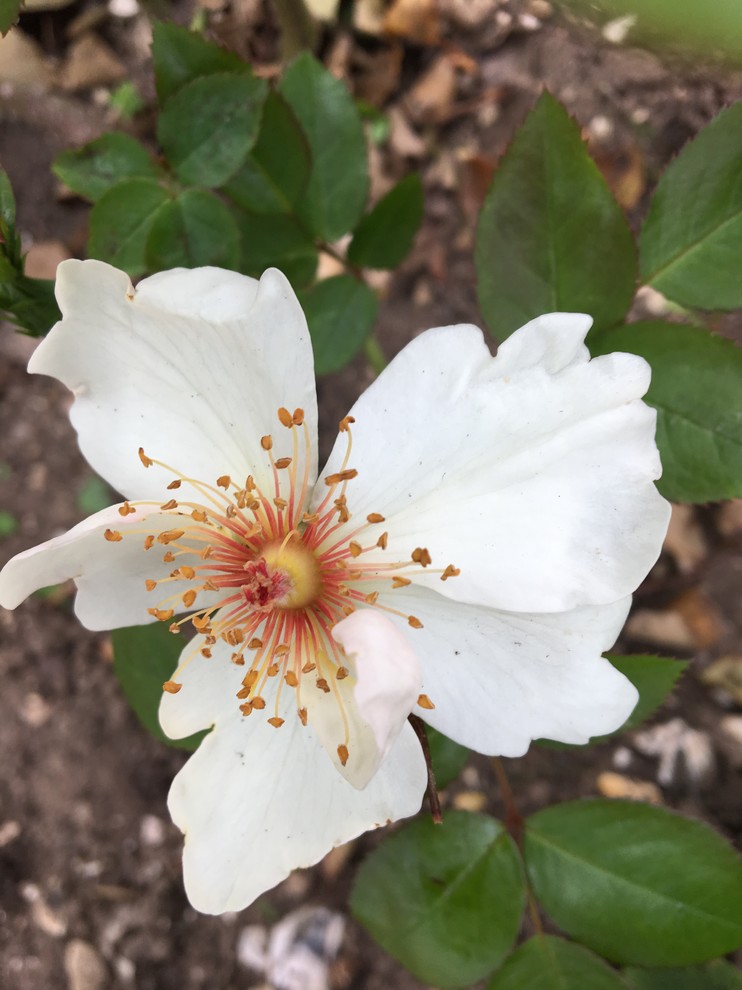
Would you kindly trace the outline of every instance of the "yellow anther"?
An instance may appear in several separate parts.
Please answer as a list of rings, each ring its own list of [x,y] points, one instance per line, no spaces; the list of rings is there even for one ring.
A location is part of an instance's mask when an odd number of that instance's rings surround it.
[[[170,680],[163,683],[162,688],[165,692],[172,694],[176,694],[182,689],[182,684]]]
[[[145,468],[149,467],[153,464],[153,460],[146,455],[142,446],[138,450],[138,455],[141,462]]]
[[[262,448],[266,451],[271,451],[273,444],[272,438],[270,435],[266,435],[261,438],[260,443]]]
[[[231,481],[230,475],[226,474],[217,478],[216,482],[217,486],[222,488],[226,490],[230,487]]]
[[[149,591],[153,591],[157,585],[157,581],[148,578],[145,582],[146,589]]]
[[[363,551],[362,546],[358,542],[354,541],[350,541],[348,547],[351,556],[355,558],[361,555]]]
[[[302,673],[309,673],[316,669],[316,664],[310,661],[307,661],[302,668]]]
[[[347,746],[342,744],[337,747],[337,752],[342,766],[346,766],[349,756],[349,752]]]
[[[371,513],[367,515],[367,521],[372,524],[381,523],[385,521],[385,517],[378,513]]]
[[[296,408],[293,413],[292,418],[293,424],[297,426],[303,425],[305,416],[305,411],[301,408]]]
[[[252,699],[252,704],[255,709],[261,710],[266,707],[266,702],[261,696],[257,696]]]
[[[422,708],[428,710],[432,710],[436,707],[434,704],[426,694],[420,694],[417,700],[417,705]]]
[[[284,723],[284,719],[279,717],[275,716],[267,719],[268,723],[276,728],[280,728]]]
[[[163,609],[151,608],[147,610],[149,614],[156,618],[159,621],[169,621],[174,615],[174,609]]]
[[[330,688],[325,678],[318,678],[316,681],[316,687],[321,690],[325,693],[330,693]]]
[[[154,535],[148,535],[144,541],[144,549],[147,550],[151,549],[154,544],[155,540]]]
[[[136,513],[136,509],[129,504],[126,500],[118,509],[119,515],[126,516],[130,514]]]
[[[325,479],[325,485],[332,486],[338,484],[341,482],[351,480],[358,476],[358,471],[355,469],[346,469],[331,475],[328,475]]]
[[[195,576],[195,569],[188,565],[181,565],[179,569],[179,575],[183,578],[188,580],[192,580]]]
[[[460,575],[460,568],[457,568],[450,564],[448,564],[441,576],[440,580],[444,581],[451,577],[454,577]]]
[[[298,715],[302,725],[307,726],[307,708],[302,708],[298,710]]]
[[[273,500],[274,505],[279,509],[283,509],[287,508],[288,504],[287,500],[280,497],[275,497]]]
[[[367,604],[374,605],[377,601],[379,596],[379,592],[375,591],[366,595],[364,600]]]
[[[167,551],[163,556],[162,560],[167,563],[172,562],[176,559],[171,551]]]
[[[355,418],[349,415],[340,420],[339,425],[339,432],[347,432],[350,425],[355,423]]]
[[[182,600],[184,607],[189,608],[195,601],[197,596],[197,592],[191,588],[182,595]]]
[[[245,665],[245,661],[244,656],[240,653],[233,653],[231,656],[232,663],[236,665],[241,666]]]
[[[157,535],[157,540],[158,542],[165,545],[178,540],[184,536],[184,530],[173,529],[173,530],[164,531]]]
[[[418,629],[423,628],[423,623],[416,617],[411,614],[408,618],[408,624],[413,628]]]
[[[348,668],[341,666],[336,669],[336,679],[339,680],[345,679],[349,674]]]
[[[425,567],[432,563],[432,560],[428,548],[418,547],[412,552],[411,558],[414,562],[419,564],[423,567]]]
[[[293,671],[287,671],[284,677],[286,684],[290,687],[296,687],[298,684],[298,679],[296,675]]]
[[[106,529],[104,533],[104,538],[109,542],[120,542],[123,538],[121,534],[118,530]]]
[[[198,522],[204,522],[208,519],[206,511],[195,509],[190,513],[193,519]]]
[[[175,509],[178,507],[178,503],[175,499],[171,499],[159,507],[164,511],[167,511]]]
[[[249,715],[253,711],[253,706],[249,702],[245,702],[239,706],[241,713],[245,716]]]
[[[386,549],[388,544],[388,532],[383,532],[377,541],[377,546],[382,549]]]
[[[180,488],[182,483],[181,479],[175,479],[168,484],[167,487],[168,490],[175,490]]]
[[[288,468],[291,463],[292,459],[291,457],[284,457],[276,460],[275,463],[275,467],[278,469],[283,469]]]
[[[293,419],[292,415],[289,410],[284,407],[280,407],[277,414],[280,422],[283,426],[287,428],[291,428],[293,424]]]
[[[259,649],[263,646],[263,642],[260,638],[254,637],[249,641],[248,645],[248,649],[255,650]]]

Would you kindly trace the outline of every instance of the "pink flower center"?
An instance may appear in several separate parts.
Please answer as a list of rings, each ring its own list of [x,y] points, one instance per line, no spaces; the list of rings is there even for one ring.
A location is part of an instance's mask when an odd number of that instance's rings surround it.
[[[332,627],[360,606],[373,607],[404,617],[412,628],[422,628],[421,620],[379,600],[379,595],[410,584],[415,573],[432,565],[427,548],[414,547],[408,559],[384,561],[377,552],[366,562],[367,554],[387,548],[388,533],[376,534],[384,516],[371,512],[362,523],[351,519],[346,488],[359,472],[348,466],[352,445],[349,416],[339,424],[349,443],[340,472],[326,477],[327,492],[314,512],[308,512],[311,455],[309,434],[300,408],[292,414],[282,407],[278,412],[279,422],[292,433],[293,456],[274,459],[272,437],[262,437],[261,446],[270,462],[271,490],[263,490],[251,475],[240,485],[224,474],[213,485],[187,477],[140,451],[139,456],[145,468],[157,463],[175,476],[166,488],[175,493],[184,484],[198,493],[199,501],[171,499],[159,506],[159,512],[172,515],[173,528],[148,533],[146,521],[104,533],[112,543],[144,533],[143,551],[164,547],[163,562],[175,565],[167,577],[146,580],[147,589],[168,592],[148,613],[169,626],[176,635],[188,621],[200,635],[164,689],[173,694],[182,689],[177,676],[197,654],[208,660],[218,639],[232,647],[231,662],[246,669],[237,697],[243,716],[264,708],[267,682],[276,678],[275,711],[269,722],[277,727],[284,723],[277,710],[282,686],[296,691],[298,717],[306,724],[306,710],[301,701],[301,690],[333,692],[343,708],[338,683],[350,675],[346,658],[331,634]],[[159,503],[124,503],[119,510],[122,516],[137,513],[139,506],[157,510]],[[459,574],[454,566],[436,571],[444,581]],[[347,739],[337,750],[347,760]],[[434,707],[423,695],[418,704]],[[191,613],[173,622],[177,612]]]

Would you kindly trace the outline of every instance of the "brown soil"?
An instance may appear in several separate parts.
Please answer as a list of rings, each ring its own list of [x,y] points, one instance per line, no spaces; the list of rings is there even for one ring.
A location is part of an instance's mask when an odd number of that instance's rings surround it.
[[[130,711],[113,676],[109,640],[79,627],[66,591],[32,599],[14,613],[0,613],[2,690],[0,806],[0,984],[16,990],[129,990],[236,990],[261,983],[235,957],[236,938],[246,923],[274,920],[302,902],[344,909],[355,866],[378,838],[370,835],[311,871],[297,873],[243,914],[212,918],[197,915],[186,903],[180,880],[180,835],[168,821],[165,800],[170,781],[186,757],[151,740]],[[742,95],[740,77],[720,68],[687,69],[644,52],[610,46],[591,33],[550,15],[542,3],[503,3],[499,9],[514,13],[516,29],[475,32],[448,24],[444,48],[402,45],[402,72],[390,80],[386,106],[400,107],[424,141],[418,158],[393,140],[374,164],[377,181],[397,177],[412,164],[422,168],[426,189],[426,220],[414,252],[386,287],[378,337],[388,356],[426,326],[463,321],[480,323],[471,258],[474,218],[488,172],[544,83],[563,100],[591,136],[602,165],[636,217],[660,168],[725,102]],[[692,670],[654,721],[682,718],[708,747],[712,763],[700,777],[681,759],[672,781],[656,791],[664,804],[707,820],[736,842],[742,835],[742,742],[734,742],[723,719],[740,712],[730,693],[705,687],[698,675],[721,655],[742,656],[740,515],[711,508],[694,511],[679,529],[679,545],[664,555],[637,598],[639,612],[659,616],[659,630],[639,621],[621,645],[627,651],[659,651],[693,658]],[[79,455],[67,417],[68,393],[54,381],[26,376],[24,368],[33,343],[6,330],[0,346],[0,504],[17,520],[17,531],[0,541],[0,559],[56,534],[83,517],[79,497],[89,491],[91,473]],[[0,160],[16,185],[20,228],[30,245],[54,240],[78,255],[84,246],[86,206],[60,197],[48,167],[55,152],[113,126],[90,89],[72,95],[3,84],[0,88]],[[605,792],[604,770],[614,770],[625,782],[657,780],[657,759],[641,754],[632,736],[579,752],[538,748],[507,767],[523,814],[559,800]],[[351,922],[331,979],[334,988],[404,990],[420,986]],[[360,358],[350,368],[319,383],[325,453],[336,423],[372,377]],[[448,43],[472,60],[459,68],[453,98],[434,90],[428,119],[414,119],[409,101]],[[152,92],[144,50],[131,23],[102,18],[99,30],[147,95]],[[69,42],[64,25],[92,6],[78,2],[63,12],[26,15],[22,26],[40,40],[46,63],[64,57]],[[339,61],[357,88],[370,85],[360,68],[395,46],[334,33],[325,47],[325,57]],[[461,782],[444,797],[444,805],[478,802],[498,815],[504,812],[492,771],[485,760],[473,759]],[[260,3],[244,4],[257,10],[251,35],[239,35],[240,45],[267,62],[275,55],[275,31]],[[97,980],[84,981],[75,939],[87,944],[103,969]],[[517,13],[537,11],[536,29],[517,28]],[[738,323],[729,318],[720,329],[738,335]],[[148,137],[147,114],[136,126]],[[678,620],[686,638],[677,643]]]

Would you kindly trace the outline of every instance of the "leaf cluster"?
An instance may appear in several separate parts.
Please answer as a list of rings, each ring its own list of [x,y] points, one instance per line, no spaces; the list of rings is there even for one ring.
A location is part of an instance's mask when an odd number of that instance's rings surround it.
[[[422,218],[422,187],[418,175],[408,175],[368,212],[364,213],[369,189],[368,158],[361,114],[344,86],[307,52],[289,64],[277,85],[272,87],[237,56],[172,23],[155,24],[152,50],[158,105],[156,134],[160,154],[155,157],[131,135],[113,132],[57,157],[53,171],[69,188],[92,203],[88,256],[114,264],[134,278],[168,268],[214,265],[257,277],[269,266],[279,267],[292,282],[307,312],[318,374],[343,367],[363,346],[377,317],[377,297],[363,280],[361,268],[395,268],[408,252]],[[339,255],[347,272],[317,283],[318,262],[322,252]],[[32,333],[44,333],[50,326],[40,319],[22,324]],[[338,252],[334,244],[351,233],[347,257]]]

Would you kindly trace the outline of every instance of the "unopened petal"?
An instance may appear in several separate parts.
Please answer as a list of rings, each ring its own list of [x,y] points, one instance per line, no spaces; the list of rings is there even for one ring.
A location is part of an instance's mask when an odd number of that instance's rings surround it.
[[[67,261],[58,268],[57,293],[63,318],[36,350],[28,369],[58,378],[76,394],[70,415],[84,456],[111,485],[127,497],[161,497],[173,475],[155,465],[145,470],[137,454],[139,448],[185,475],[211,483],[226,473],[243,482],[248,474],[269,482],[272,477],[260,437],[273,434],[275,457],[293,456],[291,431],[279,426],[278,408],[303,409],[313,451],[316,447],[316,402],[311,345],[304,315],[286,278],[272,269],[258,282],[240,274],[213,268],[178,269],[145,279],[134,289],[125,274],[98,261]],[[312,456],[311,477],[317,469]]]
[[[506,612],[455,603],[425,589],[410,587],[388,594],[388,600],[402,610],[414,612],[422,621],[422,628],[413,631],[413,645],[423,660],[423,690],[435,707],[416,711],[430,724],[462,744],[487,755],[521,756],[532,740],[543,737],[567,743],[586,743],[590,738],[617,730],[628,718],[638,699],[636,688],[601,655],[613,645],[629,611],[629,598],[608,605],[579,608],[565,613],[523,614]]]
[[[337,773],[312,733],[287,708],[285,724],[277,730],[256,712],[244,719],[237,714],[217,726],[174,779],[167,802],[174,822],[185,833],[184,878],[188,898],[197,910],[213,914],[242,909],[297,868],[311,866],[333,848],[364,832],[417,812],[426,786],[426,769],[418,741],[409,726],[404,728],[378,773],[362,792],[356,789]]]
[[[177,518],[170,514],[130,506],[125,516],[120,513],[121,506],[108,507],[83,521],[64,534],[19,554],[10,560],[0,572],[0,605],[13,609],[37,589],[73,579],[78,587],[74,610],[82,624],[93,631],[155,622],[147,609],[157,607],[164,595],[173,595],[179,585],[166,584],[166,592],[147,589],[146,581],[158,581],[168,577],[174,565],[163,560],[164,547],[155,540],[158,535],[174,528]],[[153,547],[145,551],[144,544],[148,534],[155,538]],[[208,604],[209,592],[201,594],[200,604]]]
[[[333,627],[332,636],[344,651],[345,677],[339,679],[329,673],[321,683],[327,687],[317,687],[312,680],[302,681],[301,702],[306,707],[309,721],[337,770],[359,790],[367,786],[385,759],[416,703],[421,690],[420,664],[404,635],[385,617],[369,608],[354,613]]]
[[[491,358],[478,331],[471,327],[440,328],[421,335],[405,348],[353,407],[353,463],[360,475],[347,486],[348,505],[355,518],[378,512],[385,520],[368,531],[368,545],[386,530],[385,547],[364,554],[363,564],[409,559],[414,548],[428,549],[433,566],[407,576],[449,598],[504,609],[533,612],[564,611],[581,605],[608,603],[633,592],[658,557],[670,510],[653,483],[661,469],[655,441],[655,412],[640,401],[649,383],[649,365],[635,355],[613,354],[590,361],[581,340],[590,322],[585,317],[554,314],[526,326],[507,341],[499,357]],[[345,445],[341,437],[324,473],[334,473]],[[439,575],[449,564],[461,570],[459,576],[441,583]],[[549,346],[550,335],[557,330],[565,337]]]

